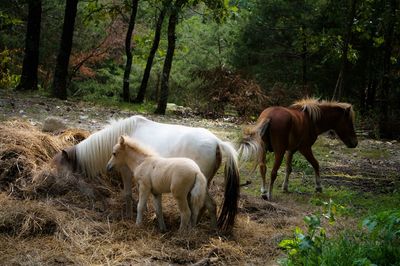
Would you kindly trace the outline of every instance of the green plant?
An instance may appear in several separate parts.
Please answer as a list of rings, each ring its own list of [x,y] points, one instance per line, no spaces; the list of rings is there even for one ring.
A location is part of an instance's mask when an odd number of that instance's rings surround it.
[[[280,265],[321,265],[322,259],[323,248],[327,240],[326,231],[321,222],[321,218],[325,218],[332,224],[335,220],[335,216],[338,210],[343,208],[343,206],[337,204],[330,200],[328,202],[316,201],[317,204],[322,206],[322,212],[305,216],[304,221],[308,230],[304,232],[299,228],[295,228],[295,235],[294,239],[285,239],[280,242],[279,247],[284,249],[289,257],[279,260]]]

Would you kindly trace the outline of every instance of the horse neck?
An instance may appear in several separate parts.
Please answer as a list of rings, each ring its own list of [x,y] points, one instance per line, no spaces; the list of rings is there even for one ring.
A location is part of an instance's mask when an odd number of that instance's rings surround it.
[[[102,172],[105,172],[105,167],[112,151],[113,146],[117,143],[119,136],[132,133],[136,125],[136,117],[133,117],[113,122],[105,128],[93,134],[87,139],[76,145],[76,160],[80,168],[88,175],[92,177]]]
[[[338,120],[341,114],[340,109],[336,107],[332,106],[321,106],[320,109],[321,111],[320,116],[315,123],[318,135],[323,133],[329,130],[334,130],[336,126]]]

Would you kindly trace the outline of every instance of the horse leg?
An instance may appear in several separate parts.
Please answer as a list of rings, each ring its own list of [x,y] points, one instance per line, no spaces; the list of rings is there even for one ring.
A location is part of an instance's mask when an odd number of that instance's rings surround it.
[[[208,211],[210,216],[210,222],[211,228],[216,229],[217,227],[217,219],[216,212],[217,214],[216,207],[216,203],[212,196],[209,193],[208,187],[206,190],[205,204],[204,204]],[[202,214],[199,214],[198,218],[200,218],[200,215]],[[204,209],[203,207],[202,209]]]
[[[282,186],[283,192],[288,192],[288,187],[289,177],[292,171],[292,166],[293,152],[291,151],[287,151],[286,154],[286,173],[284,181]]]
[[[198,222],[203,215],[206,208],[208,210],[210,218],[210,222],[211,228],[216,229],[217,229],[217,206],[215,201],[209,192],[209,187],[213,178],[220,167],[222,162],[222,154],[219,145],[217,145],[216,152],[215,160],[214,162],[213,169],[207,172],[205,171],[202,173],[206,176],[207,180],[207,185],[205,201],[204,206],[200,209],[198,217],[196,223]]]
[[[123,192],[126,204],[126,214],[128,219],[132,219],[133,218],[132,203],[133,202],[132,195],[132,172],[128,169],[123,169],[121,172],[123,183],[124,189],[123,187]]]
[[[262,153],[260,160],[259,166],[261,178],[262,183],[261,186],[261,193],[263,196],[264,198],[266,191],[267,191],[265,187],[266,185],[266,169],[267,171],[266,164],[266,154],[264,153]]]
[[[151,192],[151,190],[147,187],[142,184],[139,184],[138,182],[139,189],[138,187],[139,193],[139,199],[137,209],[137,215],[136,224],[141,226],[143,218],[143,213],[145,209],[147,202],[147,200]]]
[[[153,203],[155,210],[159,226],[161,232],[166,232],[166,227],[163,216],[162,207],[162,194],[153,194]]]
[[[277,151],[274,153],[275,157],[274,164],[271,173],[271,178],[269,188],[268,196],[268,200],[272,201],[273,196],[272,198],[273,185],[277,177],[277,173],[280,166],[282,162],[284,155],[285,151]]]
[[[179,230],[182,231],[189,229],[191,215],[191,211],[189,207],[189,204],[187,200],[187,197],[183,197],[177,196],[179,197],[175,197],[176,201],[177,201],[178,207],[180,211],[181,217],[180,227]]]
[[[322,188],[320,179],[319,164],[317,160],[315,158],[312,152],[311,147],[309,148],[307,148],[300,151],[303,156],[305,157],[312,166],[314,168],[315,174],[315,180],[316,192],[318,192],[322,193]]]

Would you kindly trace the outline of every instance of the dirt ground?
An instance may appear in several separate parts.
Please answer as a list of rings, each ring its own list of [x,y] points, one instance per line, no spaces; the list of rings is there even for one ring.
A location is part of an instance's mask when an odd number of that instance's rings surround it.
[[[263,201],[258,195],[260,181],[254,178],[257,174],[250,174],[249,166],[244,166],[241,170],[242,183],[248,181],[252,183],[241,188],[240,211],[233,233],[229,236],[217,234],[210,229],[207,217],[203,218],[199,226],[191,232],[184,234],[178,233],[179,215],[173,201],[167,197],[164,208],[166,223],[170,231],[164,234],[157,231],[155,218],[150,206],[144,228],[138,228],[133,221],[124,219],[122,198],[118,196],[112,198],[103,206],[99,203],[89,204],[87,198],[72,191],[66,193],[61,197],[36,197],[30,199],[14,197],[10,191],[0,187],[0,264],[11,265],[68,265],[73,264],[86,265],[90,264],[103,265],[173,265],[184,264],[207,265],[277,265],[277,260],[284,253],[277,247],[280,240],[292,235],[295,226],[303,227],[303,216],[314,211],[316,207],[308,203],[313,193],[304,193],[291,188],[294,193],[287,194],[277,193],[274,202]],[[400,166],[400,144],[393,140],[378,141],[365,138],[360,131],[359,147],[350,150],[337,140],[324,136],[320,137],[317,144],[319,148],[316,156],[320,163],[323,185],[339,189],[345,187],[363,193],[367,192],[382,193],[391,192],[398,186]],[[58,117],[70,128],[79,128],[93,132],[104,127],[108,120],[114,118],[122,118],[137,114],[129,111],[122,111],[116,108],[106,108],[75,101],[63,101],[37,96],[29,96],[4,92],[0,92],[0,124],[16,118],[27,121],[40,131],[45,119],[50,116]],[[232,118],[222,118],[215,120],[209,120],[196,117],[183,117],[173,114],[166,116],[144,115],[156,121],[202,127],[210,130],[222,139],[237,142],[242,126]],[[221,168],[214,181],[211,192],[220,203],[223,191],[223,177]],[[294,172],[293,179],[312,187],[313,179]],[[351,219],[340,221],[336,226],[337,231],[349,226],[356,226]],[[283,167],[281,167],[279,180],[274,184],[277,192],[283,179]]]

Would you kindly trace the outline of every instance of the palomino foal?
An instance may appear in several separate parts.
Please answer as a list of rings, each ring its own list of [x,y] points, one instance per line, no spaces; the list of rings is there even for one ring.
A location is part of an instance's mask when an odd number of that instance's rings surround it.
[[[164,158],[159,156],[154,152],[142,146],[133,139],[127,136],[121,136],[118,143],[113,147],[112,155],[107,165],[107,169],[110,170],[114,167],[118,170],[124,167],[128,167],[132,172],[138,186],[139,194],[139,200],[137,210],[137,217],[136,224],[141,226],[143,214],[149,195],[153,195],[154,206],[159,225],[160,231],[166,231],[166,226],[163,218],[162,209],[162,194],[171,192],[177,203],[181,215],[180,230],[186,230],[191,226],[196,224],[200,209],[203,207],[207,191],[207,181],[199,167],[193,160],[186,158]]]

